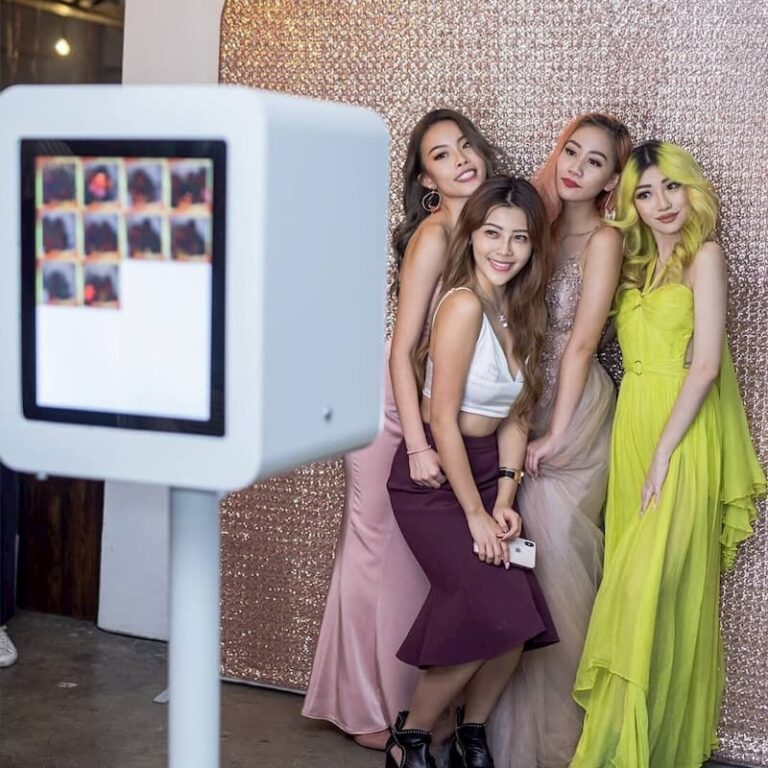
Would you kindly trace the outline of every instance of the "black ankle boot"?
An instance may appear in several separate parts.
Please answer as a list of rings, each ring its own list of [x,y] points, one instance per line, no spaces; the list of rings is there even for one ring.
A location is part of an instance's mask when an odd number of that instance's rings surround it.
[[[431,735],[429,731],[403,728],[408,712],[404,711],[398,714],[396,722],[390,729],[390,737],[386,746],[386,768],[436,768],[436,764],[430,753],[429,748],[431,741]],[[390,752],[395,746],[399,747],[402,753],[399,763]]]
[[[450,768],[494,768],[494,763],[487,745],[485,729],[485,724],[464,723],[464,711],[463,707],[457,710],[457,723],[450,747]]]

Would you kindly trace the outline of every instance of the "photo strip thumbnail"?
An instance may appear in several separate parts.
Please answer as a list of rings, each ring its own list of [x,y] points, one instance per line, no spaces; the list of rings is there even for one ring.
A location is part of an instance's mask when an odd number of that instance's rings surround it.
[[[38,256],[48,259],[69,259],[76,258],[79,254],[77,238],[77,214],[73,212],[47,211],[40,215],[38,222],[37,242],[38,246]]]
[[[83,218],[85,256],[87,260],[108,261],[118,261],[121,256],[121,236],[120,227],[121,219],[117,213],[84,213]]]
[[[119,265],[111,263],[86,263],[84,267],[84,281],[83,298],[86,307],[119,309]]]
[[[81,303],[78,289],[77,273],[78,267],[74,262],[60,262],[52,261],[42,263],[39,273],[39,289],[38,302],[43,304],[75,306]]]
[[[199,211],[210,211],[212,196],[212,163],[208,160],[184,160],[170,163],[171,187],[171,207],[177,209],[195,209]]]
[[[115,158],[95,158],[83,163],[84,183],[84,201],[87,206],[110,205],[120,205],[120,162]]]
[[[190,217],[186,216],[172,216],[170,221],[171,229],[171,258],[178,261],[195,261],[210,262],[212,258],[211,235],[211,224],[209,216]]]
[[[155,207],[160,208],[165,205],[166,197],[164,191],[164,180],[165,176],[163,166],[160,162],[148,160],[142,160],[133,162],[126,162],[126,169],[128,200],[128,205],[133,208]]]
[[[167,259],[167,252],[163,245],[164,239],[163,226],[164,218],[160,216],[134,215],[129,214],[126,218],[128,255],[133,259]]]
[[[38,159],[38,168],[42,171],[39,175],[37,195],[38,205],[54,207],[74,207],[78,205],[77,189],[78,163],[70,158],[52,158],[48,160]]]

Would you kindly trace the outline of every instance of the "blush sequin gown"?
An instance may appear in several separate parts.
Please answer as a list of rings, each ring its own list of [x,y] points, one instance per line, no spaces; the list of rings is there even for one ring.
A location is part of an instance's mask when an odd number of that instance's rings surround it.
[[[345,455],[346,503],[326,606],[302,714],[307,717],[328,720],[352,735],[373,733],[386,729],[395,721],[398,711],[407,708],[417,679],[418,670],[403,663],[395,655],[418,613],[429,588],[427,580],[404,540],[393,515],[386,484],[395,453],[403,438],[388,370],[385,374],[384,427],[370,447]]]
[[[614,384],[596,358],[592,359],[581,399],[567,429],[562,450],[540,465],[540,479],[525,478],[518,492],[516,507],[524,519],[524,535],[537,543],[537,561],[535,570],[560,639],[558,644],[524,655],[519,667],[490,720],[489,736],[497,768],[567,768],[574,751],[582,726],[582,712],[572,699],[572,690],[601,573],[603,546],[601,519],[606,490],[610,435],[615,403]],[[543,355],[544,391],[534,413],[532,436],[537,437],[547,431],[554,405],[560,361],[570,335],[581,292],[581,260],[589,235],[579,237],[571,254],[558,262],[548,288],[549,322]]]

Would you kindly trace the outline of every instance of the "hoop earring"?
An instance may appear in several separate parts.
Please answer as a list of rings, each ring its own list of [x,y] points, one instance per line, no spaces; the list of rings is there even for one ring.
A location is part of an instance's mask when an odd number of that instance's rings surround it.
[[[615,208],[614,200],[613,200],[615,188],[609,192],[609,193],[604,202],[603,207],[603,218],[609,221],[615,220],[616,213]]]
[[[435,189],[431,189],[422,197],[421,204],[422,208],[429,213],[432,213],[440,209],[442,198],[439,192]]]

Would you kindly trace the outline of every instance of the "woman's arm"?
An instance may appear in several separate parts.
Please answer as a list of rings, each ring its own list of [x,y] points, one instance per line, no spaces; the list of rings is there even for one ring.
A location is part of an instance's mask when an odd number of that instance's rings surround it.
[[[401,269],[398,308],[391,348],[389,365],[395,399],[408,451],[419,451],[409,457],[411,480],[420,485],[438,488],[444,480],[437,454],[433,449],[421,450],[428,446],[422,423],[419,392],[412,357],[422,338],[432,296],[445,264],[447,239],[442,225],[425,222],[411,238]]]
[[[720,246],[715,243],[706,243],[697,255],[690,271],[690,275],[694,298],[694,326],[692,362],[658,442],[641,494],[641,515],[647,510],[652,500],[657,501],[667,474],[670,457],[694,420],[719,374],[725,326],[727,295],[727,279],[725,265]]]
[[[464,512],[481,560],[499,565],[505,557],[499,540],[501,533],[500,527],[485,509],[470,466],[459,424],[459,414],[469,369],[482,322],[483,310],[479,298],[469,291],[456,291],[444,300],[432,329],[431,354],[433,365],[433,378],[430,403],[430,425],[447,479]]]
[[[499,453],[499,466],[521,471],[525,456],[529,425],[511,417],[505,420],[497,431],[497,438]],[[501,541],[509,541],[520,535],[522,527],[522,522],[518,513],[512,507],[522,476],[518,474],[517,478],[499,477],[497,495],[493,511],[493,517],[499,524],[502,534]],[[504,551],[505,565],[508,559],[508,550],[505,546]]]
[[[593,235],[586,252],[583,270],[582,291],[570,335],[560,363],[556,398],[551,421],[546,434],[529,444],[526,459],[526,469],[534,478],[538,476],[540,462],[545,461],[562,447],[562,439],[583,394],[593,355],[596,350],[609,313],[620,276],[622,256],[622,235],[610,227],[604,227]]]

